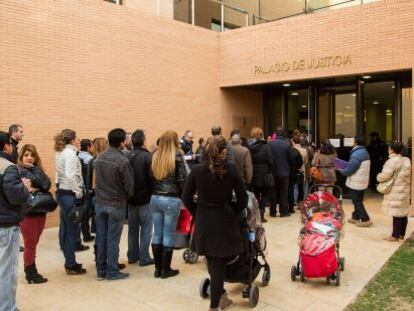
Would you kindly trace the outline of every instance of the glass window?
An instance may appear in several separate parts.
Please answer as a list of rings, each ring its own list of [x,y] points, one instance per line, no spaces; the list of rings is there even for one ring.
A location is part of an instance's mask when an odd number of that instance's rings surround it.
[[[412,99],[413,101],[412,94],[412,88],[403,88],[402,91],[402,141],[407,144],[409,140],[412,136],[412,104],[413,106]]]
[[[356,109],[356,93],[347,93],[343,94],[335,94],[335,131],[337,136],[341,134],[347,137],[354,137],[356,129],[356,114],[355,116]]]
[[[393,120],[395,97],[395,86],[393,81],[387,81],[387,82],[365,83],[365,112],[366,134],[367,141],[369,141],[370,133],[377,132],[382,140],[389,142],[393,139],[393,132],[394,124]]]
[[[265,129],[268,132],[264,135],[270,135],[275,131],[277,127],[283,125],[283,102],[282,91],[279,89],[269,89],[264,92],[265,116]]]
[[[303,133],[307,133],[309,129],[308,110],[308,89],[302,89],[300,90],[290,91],[288,95],[288,113],[287,126],[287,130],[292,131],[298,129]]]

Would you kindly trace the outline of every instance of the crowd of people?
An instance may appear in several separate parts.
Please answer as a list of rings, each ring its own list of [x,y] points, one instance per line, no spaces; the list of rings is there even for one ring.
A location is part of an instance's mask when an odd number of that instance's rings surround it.
[[[68,275],[81,275],[88,272],[77,260],[75,252],[90,249],[83,243],[94,242],[97,280],[113,281],[128,278],[129,274],[121,271],[126,265],[119,262],[119,247],[125,219],[128,223],[128,264],[154,265],[154,278],[166,279],[178,275],[180,271],[171,267],[175,241],[175,233],[181,209],[185,206],[195,218],[194,242],[197,253],[206,257],[211,281],[211,297],[210,310],[226,309],[233,304],[224,290],[224,277],[228,260],[243,251],[238,221],[240,212],[247,207],[247,190],[253,192],[259,203],[262,221],[266,222],[266,207],[270,217],[288,217],[301,207],[311,183],[334,185],[339,175],[345,176],[354,208],[349,222],[359,227],[371,227],[372,222],[364,205],[364,191],[373,184],[373,176],[384,189],[383,209],[393,218],[393,233],[386,240],[391,242],[404,239],[410,202],[411,160],[403,155],[405,146],[399,142],[390,142],[387,161],[383,151],[380,159],[375,159],[373,173],[370,149],[365,147],[365,137],[356,136],[347,164],[341,167],[337,165],[337,151],[328,139],[323,139],[319,148],[310,145],[307,135],[297,130],[286,134],[284,128],[278,127],[273,135],[265,138],[262,128],[252,127],[249,139],[244,138],[238,129],[231,131],[229,140],[225,139],[220,126],[214,126],[208,139],[200,138],[198,148],[194,151],[194,136],[190,129],[180,138],[175,131],[166,131],[158,138],[155,148],[148,148],[145,131],[139,128],[131,134],[120,128],[111,130],[106,138],[80,139],[74,130],[64,128],[55,138],[56,200],[60,208],[59,245],[64,257],[64,269]],[[38,272],[36,265],[36,248],[45,225],[46,213],[28,209],[28,201],[33,200],[33,193],[49,193],[52,183],[43,168],[41,158],[34,145],[28,144],[18,147],[24,136],[23,126],[11,125],[8,132],[0,132],[0,279],[10,281],[0,283],[0,310],[16,310],[16,295],[20,231],[24,242],[24,269],[27,282],[39,284],[49,281]],[[384,149],[383,144],[377,140],[375,150]]]

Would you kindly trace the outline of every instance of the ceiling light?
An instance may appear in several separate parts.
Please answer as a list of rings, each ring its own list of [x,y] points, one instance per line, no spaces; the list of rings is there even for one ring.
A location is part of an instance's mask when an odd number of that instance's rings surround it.
[[[392,113],[388,113],[385,115],[389,116],[392,116]]]
[[[351,109],[353,107],[349,106],[345,106],[346,109]]]
[[[395,89],[395,85],[392,85],[392,88]]]
[[[294,92],[290,94],[293,96],[297,96],[300,94],[298,92]]]
[[[307,108],[309,106],[305,105],[300,106],[303,108]]]
[[[351,95],[354,97],[356,97],[356,94],[354,93]]]
[[[364,79],[369,79],[372,77],[369,75],[365,75],[361,77]]]
[[[292,85],[288,83],[286,83],[282,85],[285,87],[290,87]]]
[[[380,103],[377,101],[373,101],[372,104],[374,105],[378,105]]]

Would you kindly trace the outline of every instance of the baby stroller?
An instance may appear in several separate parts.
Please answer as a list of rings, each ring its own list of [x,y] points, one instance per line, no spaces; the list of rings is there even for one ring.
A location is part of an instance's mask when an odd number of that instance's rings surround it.
[[[183,258],[186,263],[193,264],[198,261],[198,254],[194,251],[193,242],[194,222],[194,218],[188,210],[184,207],[180,210],[180,214],[177,223],[175,238],[175,249],[181,249],[186,248],[183,254]]]
[[[247,211],[244,213],[240,228],[244,246],[244,253],[237,256],[227,264],[225,282],[230,283],[242,283],[247,285],[242,294],[243,298],[248,298],[250,307],[253,308],[258,304],[259,298],[259,289],[254,282],[263,267],[264,271],[262,277],[262,286],[268,286],[271,276],[271,272],[270,267],[266,260],[264,252],[266,248],[266,238],[264,229],[261,222],[260,213],[258,203],[253,193],[248,192],[249,200]],[[201,297],[206,298],[210,296],[210,279],[206,278],[201,281],[199,291]],[[261,258],[262,263],[258,260]]]
[[[300,233],[300,252],[299,259],[296,265],[291,267],[291,278],[294,282],[299,275],[302,282],[307,278],[326,278],[326,283],[330,284],[331,281],[335,281],[336,286],[340,286],[340,274],[344,269],[345,259],[339,256],[339,242],[344,221],[344,212],[342,206],[342,190],[339,186],[333,185],[314,185],[310,189],[301,211],[303,226]],[[340,195],[338,198],[332,193],[326,190],[331,188]]]

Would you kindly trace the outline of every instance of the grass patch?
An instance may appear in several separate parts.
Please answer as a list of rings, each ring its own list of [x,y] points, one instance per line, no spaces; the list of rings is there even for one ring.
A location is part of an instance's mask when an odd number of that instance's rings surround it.
[[[346,311],[385,310],[414,310],[414,240],[412,236],[402,245],[390,259],[374,280],[367,285],[364,290],[354,303],[347,307]]]

